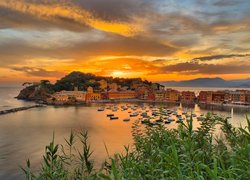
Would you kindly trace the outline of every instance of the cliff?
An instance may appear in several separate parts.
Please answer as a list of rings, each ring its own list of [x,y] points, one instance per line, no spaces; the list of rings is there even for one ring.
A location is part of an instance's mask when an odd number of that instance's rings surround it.
[[[51,95],[48,90],[44,88],[39,88],[34,86],[30,86],[28,87],[27,87],[20,91],[19,96],[18,94],[17,99],[27,100],[30,101],[42,102],[46,102],[47,98],[49,98]]]

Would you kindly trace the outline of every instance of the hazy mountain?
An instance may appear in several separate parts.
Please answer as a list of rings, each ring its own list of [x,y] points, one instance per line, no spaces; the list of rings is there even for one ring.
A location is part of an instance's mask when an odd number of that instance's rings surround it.
[[[221,78],[198,78],[196,79],[184,81],[170,81],[162,82],[160,83],[166,86],[187,87],[236,87],[234,88],[241,87],[250,87],[250,79],[232,80],[225,80]]]

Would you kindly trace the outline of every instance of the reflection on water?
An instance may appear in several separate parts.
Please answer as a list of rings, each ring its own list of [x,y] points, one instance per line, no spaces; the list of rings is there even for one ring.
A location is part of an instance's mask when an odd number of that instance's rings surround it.
[[[44,152],[45,145],[49,143],[52,137],[53,131],[55,131],[57,143],[64,144],[64,138],[68,137],[71,130],[88,130],[90,138],[90,144],[94,151],[93,156],[98,166],[107,156],[104,143],[108,146],[109,155],[123,150],[123,145],[127,145],[132,143],[131,127],[134,121],[140,117],[129,117],[128,111],[132,111],[131,109],[124,111],[120,109],[114,112],[105,108],[105,111],[96,111],[101,104],[91,104],[84,106],[70,107],[56,107],[50,106],[43,108],[32,109],[2,116],[0,116],[0,179],[20,179],[21,172],[18,166],[20,165],[24,165],[27,158],[30,158],[34,169],[37,169],[40,165],[41,159]],[[210,110],[203,109],[196,105],[192,106],[165,104],[169,109],[175,109],[179,114],[183,111],[191,111],[197,115],[204,114]],[[240,123],[245,124],[243,120],[244,112],[233,111],[233,115],[231,111],[222,111],[219,109],[212,109],[212,112],[226,116],[232,116],[231,122],[235,125],[239,126]],[[106,115],[109,113],[113,113],[120,118],[117,120],[110,120]],[[171,128],[177,127],[177,123],[172,123],[165,126]],[[130,118],[130,122],[122,122],[126,118]],[[127,104],[121,103],[117,106],[119,107]],[[195,121],[195,126],[199,125],[197,121]],[[149,104],[145,104],[148,110]],[[145,110],[139,109],[135,111],[143,111]],[[157,104],[158,108],[162,104]],[[14,101],[11,105],[16,104]]]

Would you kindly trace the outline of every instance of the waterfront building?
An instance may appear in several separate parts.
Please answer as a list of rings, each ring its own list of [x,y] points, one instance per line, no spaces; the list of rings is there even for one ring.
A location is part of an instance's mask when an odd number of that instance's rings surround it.
[[[154,96],[155,96],[155,100],[159,100],[160,101],[164,100],[164,91],[158,90],[159,91],[155,91]]]
[[[111,91],[107,92],[107,95],[108,99],[135,99],[136,97],[136,92],[134,91]]]
[[[151,89],[150,89],[148,85],[143,84],[143,85],[138,86],[138,88],[136,90],[137,98],[143,100],[155,100],[155,95]]]
[[[102,99],[101,98],[101,94],[97,92],[94,92],[93,87],[90,86],[87,88],[86,101],[94,101]]]
[[[200,91],[198,101],[199,99],[199,103],[212,103],[212,99],[213,93],[212,91]]]
[[[86,101],[96,101],[101,100],[101,94],[96,92],[92,92],[94,93],[87,93],[86,96]]]
[[[164,93],[164,100],[171,102],[178,102],[180,99],[180,92],[176,90],[172,89],[167,89]]]
[[[246,92],[245,95],[245,102],[246,104],[250,104],[250,92]]]
[[[87,93],[93,93],[94,92],[93,87],[89,86],[87,89]]]
[[[191,103],[195,103],[195,99],[196,97],[194,92],[188,91],[182,91],[181,96],[181,102],[184,103],[189,103],[187,104]]]
[[[215,103],[224,103],[225,101],[226,92],[224,91],[215,91],[217,92],[213,92],[212,97],[212,101]]]
[[[245,103],[246,99],[245,93],[244,92],[236,91],[232,91],[229,93],[231,98],[231,103]]]
[[[86,99],[86,92],[80,91],[59,91],[61,92],[57,92],[52,95],[52,99],[57,102],[61,102],[64,103],[69,101],[84,102]]]

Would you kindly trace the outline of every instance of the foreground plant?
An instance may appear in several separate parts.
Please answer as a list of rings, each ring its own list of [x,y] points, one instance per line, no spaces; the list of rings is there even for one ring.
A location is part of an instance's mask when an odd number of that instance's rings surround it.
[[[27,160],[27,167],[23,169],[27,179],[250,179],[250,121],[248,118],[246,127],[235,128],[230,124],[228,119],[208,114],[198,129],[194,129],[192,118],[185,123],[181,123],[177,129],[167,129],[161,125],[157,127],[143,126],[136,122],[133,127],[134,147],[125,147],[125,153],[116,155],[108,159],[100,170],[95,170],[93,162],[90,158],[92,153],[88,144],[88,133],[76,133],[71,132],[69,139],[64,141],[68,144],[60,147],[54,144],[54,136],[50,145],[46,147],[46,151],[42,168],[36,177],[31,171],[30,162]],[[75,147],[76,141],[81,141],[82,149],[78,151]]]

